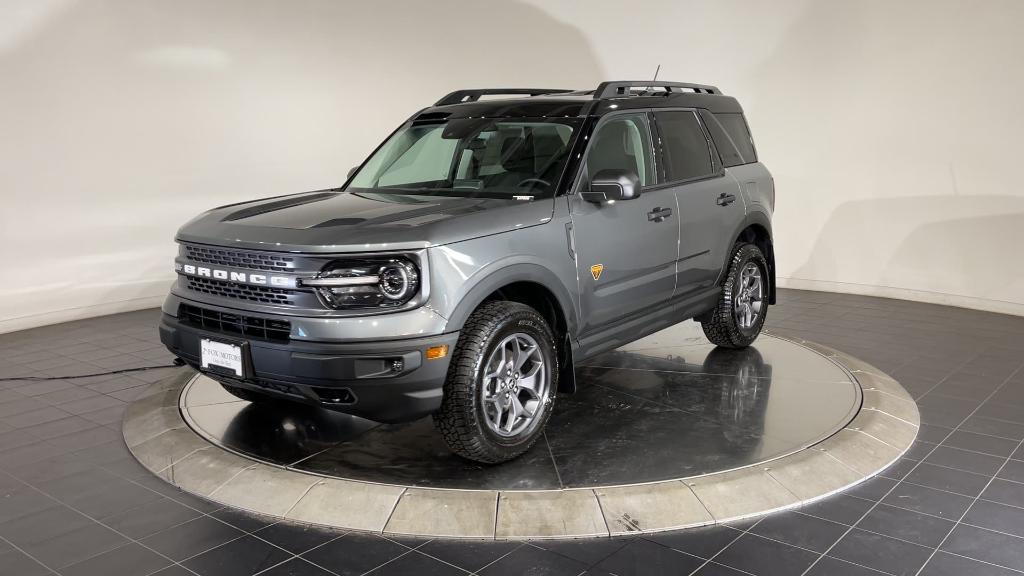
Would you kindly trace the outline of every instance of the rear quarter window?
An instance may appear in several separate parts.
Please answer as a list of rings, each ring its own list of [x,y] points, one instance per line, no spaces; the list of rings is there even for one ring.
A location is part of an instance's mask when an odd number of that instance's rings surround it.
[[[728,167],[744,164],[744,159],[723,128],[710,112],[706,110],[700,110],[699,113],[715,145],[723,166]]]
[[[742,113],[717,113],[713,115],[725,132],[731,142],[731,147],[739,156],[740,162],[728,162],[723,151],[723,146],[719,144],[719,139],[714,132],[715,128],[711,129],[713,138],[719,148],[723,161],[726,166],[756,162],[757,158],[749,128]],[[714,122],[708,122],[709,125],[714,125]]]

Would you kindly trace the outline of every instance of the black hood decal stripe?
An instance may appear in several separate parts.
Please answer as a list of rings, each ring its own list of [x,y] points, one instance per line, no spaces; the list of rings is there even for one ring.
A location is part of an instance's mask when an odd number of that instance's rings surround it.
[[[233,212],[225,216],[221,221],[226,222],[235,221],[285,208],[307,204],[324,200],[336,196],[338,192],[325,192],[290,198],[249,207]]]

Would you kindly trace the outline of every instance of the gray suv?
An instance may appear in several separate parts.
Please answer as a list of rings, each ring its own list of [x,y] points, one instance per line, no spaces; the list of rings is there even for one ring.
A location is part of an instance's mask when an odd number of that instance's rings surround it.
[[[758,336],[776,292],[771,222],[775,184],[756,153],[740,104],[711,86],[670,82],[612,81],[589,91],[530,89],[460,90],[415,114],[381,144],[341,187],[217,207],[188,222],[178,233],[177,280],[164,305],[159,334],[169,350],[240,398],[256,402],[298,401],[383,422],[402,422],[430,415],[454,453],[484,463],[504,462],[526,451],[541,434],[558,393],[575,390],[573,364],[690,318],[700,321],[708,338],[719,347],[743,348]]]

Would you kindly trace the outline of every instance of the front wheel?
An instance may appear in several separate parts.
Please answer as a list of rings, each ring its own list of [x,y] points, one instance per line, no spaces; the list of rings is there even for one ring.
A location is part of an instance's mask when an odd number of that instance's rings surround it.
[[[722,294],[714,310],[701,320],[703,330],[707,338],[716,345],[727,348],[743,348],[750,345],[758,336],[764,324],[768,305],[769,281],[767,263],[759,248],[752,244],[736,244],[722,288]]]
[[[514,302],[498,301],[484,304],[470,316],[461,332],[448,371],[441,408],[434,416],[435,424],[452,451],[467,459],[490,464],[511,460],[528,450],[540,436],[550,415],[557,387],[558,363],[553,332],[543,317],[529,306]]]

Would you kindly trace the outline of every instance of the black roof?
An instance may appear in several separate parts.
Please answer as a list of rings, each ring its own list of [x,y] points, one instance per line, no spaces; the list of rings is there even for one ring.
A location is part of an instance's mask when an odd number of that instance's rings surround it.
[[[612,81],[601,83],[595,90],[575,91],[564,89],[515,88],[499,88],[459,90],[446,95],[433,106],[422,111],[418,116],[435,115],[440,118],[487,117],[565,117],[599,116],[609,112],[633,109],[670,107],[703,108],[715,113],[739,113],[743,111],[736,99],[723,95],[715,86],[672,82],[636,81]],[[510,98],[481,100],[483,96],[505,96]]]

